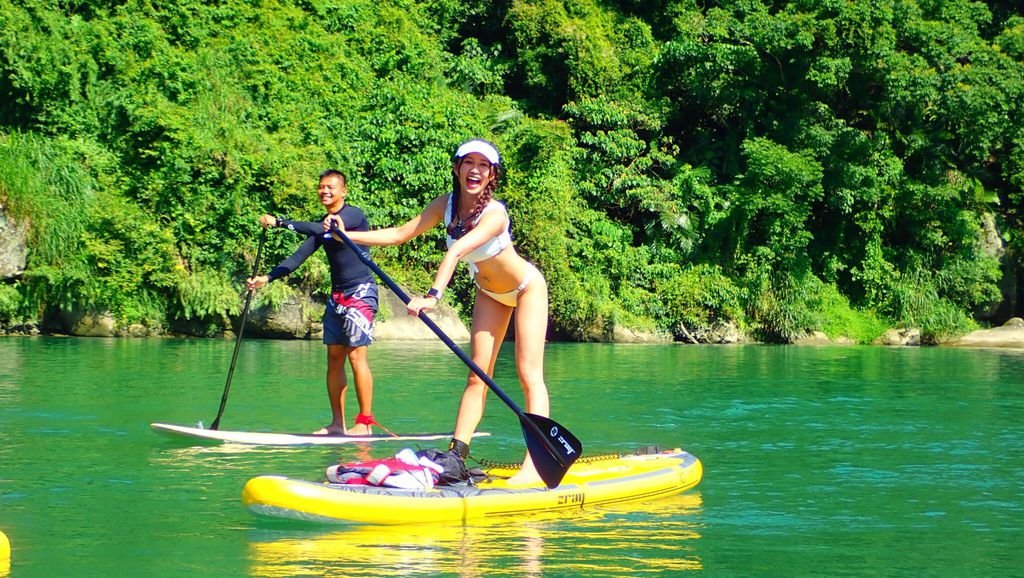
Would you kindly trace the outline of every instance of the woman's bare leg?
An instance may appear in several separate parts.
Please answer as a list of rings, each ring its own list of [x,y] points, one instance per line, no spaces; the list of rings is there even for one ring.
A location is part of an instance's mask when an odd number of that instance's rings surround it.
[[[548,315],[548,296],[546,283],[541,275],[536,275],[520,295],[515,315],[516,339],[515,345],[517,370],[526,401],[526,412],[546,417],[550,414],[549,396],[544,377],[544,353],[546,342]],[[540,479],[528,451],[520,471],[509,480],[509,484],[532,483]]]
[[[494,366],[512,314],[512,308],[501,304],[481,292],[477,291],[473,312],[473,318],[471,334],[471,356],[474,362],[489,375],[493,375]],[[470,372],[460,405],[456,422],[454,438],[469,444],[483,414],[488,386],[474,372]]]

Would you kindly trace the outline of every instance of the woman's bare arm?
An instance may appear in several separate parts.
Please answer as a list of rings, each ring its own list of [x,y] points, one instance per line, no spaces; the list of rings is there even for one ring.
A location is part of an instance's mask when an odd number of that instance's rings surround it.
[[[423,233],[441,222],[447,202],[447,194],[436,198],[420,213],[402,225],[367,231],[346,231],[340,217],[336,215],[330,215],[324,220],[325,231],[337,225],[356,244],[371,246],[397,245],[402,244]]]

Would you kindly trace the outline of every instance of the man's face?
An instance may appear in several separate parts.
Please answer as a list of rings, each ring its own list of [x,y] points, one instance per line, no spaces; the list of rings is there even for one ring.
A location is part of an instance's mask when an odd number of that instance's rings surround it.
[[[331,212],[338,210],[344,204],[344,200],[347,194],[347,189],[341,177],[337,175],[327,175],[321,179],[318,188],[318,194],[322,205]]]

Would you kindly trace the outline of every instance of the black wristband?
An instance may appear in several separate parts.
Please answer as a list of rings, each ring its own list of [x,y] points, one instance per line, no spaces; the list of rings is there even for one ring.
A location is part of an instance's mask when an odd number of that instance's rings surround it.
[[[279,216],[275,216],[276,221],[275,223],[275,227],[284,227],[286,218],[283,216],[277,215]]]
[[[425,297],[432,297],[440,302],[441,295],[444,292],[433,287],[429,289],[425,295]]]

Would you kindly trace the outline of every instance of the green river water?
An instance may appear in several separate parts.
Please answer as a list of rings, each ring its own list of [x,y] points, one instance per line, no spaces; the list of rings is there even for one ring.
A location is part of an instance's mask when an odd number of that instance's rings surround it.
[[[258,518],[241,507],[240,492],[248,478],[270,473],[320,481],[325,466],[343,460],[390,455],[406,446],[392,442],[328,448],[289,448],[194,445],[152,433],[148,423],[210,424],[220,402],[235,341],[0,337],[0,529],[12,542],[11,562],[0,574],[14,578],[65,576],[374,576],[1024,576],[1024,351],[929,348],[548,344],[547,369],[554,418],[573,431],[591,455],[655,444],[686,449],[704,462],[704,478],[696,488],[672,498],[545,518],[527,518],[463,526],[357,527],[322,526]],[[250,340],[242,344],[221,429],[310,431],[326,423],[323,346],[315,342]],[[394,432],[450,431],[466,369],[442,344],[432,343],[376,343],[370,351],[376,382],[375,417]],[[481,429],[493,435],[474,442],[473,455],[503,461],[518,460],[524,448],[517,418],[495,395],[491,397]],[[522,400],[508,348],[504,352],[495,379],[515,400]]]

